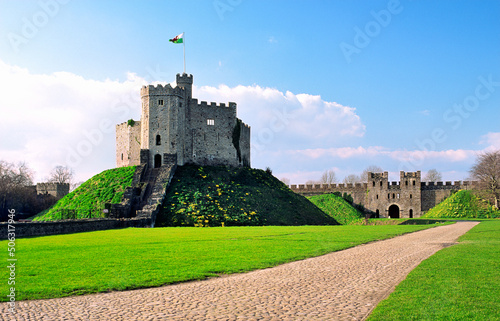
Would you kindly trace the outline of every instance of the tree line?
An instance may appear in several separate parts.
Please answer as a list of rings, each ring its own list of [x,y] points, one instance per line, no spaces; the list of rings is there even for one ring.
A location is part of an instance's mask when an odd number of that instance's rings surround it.
[[[0,221],[7,221],[8,209],[16,209],[16,219],[28,218],[52,206],[57,200],[53,195],[37,195],[36,188],[34,181],[34,172],[25,162],[15,163],[0,160]],[[51,172],[48,178],[46,178],[46,182],[57,183],[65,183],[72,184],[74,175],[73,170],[64,166],[56,166]]]

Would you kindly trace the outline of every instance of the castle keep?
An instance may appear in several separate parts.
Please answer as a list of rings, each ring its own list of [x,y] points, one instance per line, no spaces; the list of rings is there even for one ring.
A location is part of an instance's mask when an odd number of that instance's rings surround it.
[[[308,196],[339,192],[350,194],[353,198],[354,203],[364,206],[366,212],[371,213],[372,217],[399,218],[418,218],[426,211],[438,204],[451,194],[455,190],[472,188],[475,182],[462,181],[448,182],[421,182],[421,172],[408,172],[400,171],[400,182],[388,182],[388,172],[378,173],[368,173],[367,179],[368,183],[344,184],[293,185],[289,187],[295,192],[302,195]]]
[[[121,204],[107,204],[106,210],[110,218],[129,218],[134,226],[147,226],[154,227],[156,216],[163,202],[169,185],[178,165],[192,164],[201,165],[250,166],[250,127],[237,118],[236,103],[222,104],[200,102],[192,96],[193,75],[176,74],[176,86],[150,85],[141,87],[142,116],[140,121],[131,120],[116,126],[116,161],[117,167],[137,165],[131,186],[126,189]]]
[[[116,126],[116,162],[118,167],[145,164],[152,168],[158,168],[166,164],[182,165],[186,164],[211,165],[250,166],[250,127],[237,118],[236,103],[222,104],[200,102],[192,96],[193,75],[177,74],[175,87],[158,85],[143,86],[141,90],[142,114],[140,122],[131,120]]]

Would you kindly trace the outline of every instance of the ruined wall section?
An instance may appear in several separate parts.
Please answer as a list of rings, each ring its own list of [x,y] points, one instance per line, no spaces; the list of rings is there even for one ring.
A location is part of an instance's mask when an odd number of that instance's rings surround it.
[[[39,195],[51,195],[55,197],[57,199],[59,199],[63,197],[69,193],[70,188],[70,184],[66,183],[38,183],[36,186],[36,193]]]
[[[116,163],[117,167],[125,167],[140,164],[141,134],[141,122],[136,120],[132,126],[126,122],[116,125]]]
[[[250,126],[247,125],[240,120],[241,127],[239,144],[241,153],[241,160],[240,165],[251,167],[251,131]]]

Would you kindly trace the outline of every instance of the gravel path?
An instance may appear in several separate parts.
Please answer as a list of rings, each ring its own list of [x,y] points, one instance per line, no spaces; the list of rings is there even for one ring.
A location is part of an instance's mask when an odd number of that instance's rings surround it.
[[[0,304],[0,320],[190,320],[357,320],[363,320],[379,302],[390,294],[399,282],[422,261],[441,249],[452,244],[478,222],[460,222],[452,225],[438,227],[356,247],[318,257],[290,263],[276,267],[242,274],[155,288],[53,299],[17,302],[16,315],[7,313],[7,303]]]

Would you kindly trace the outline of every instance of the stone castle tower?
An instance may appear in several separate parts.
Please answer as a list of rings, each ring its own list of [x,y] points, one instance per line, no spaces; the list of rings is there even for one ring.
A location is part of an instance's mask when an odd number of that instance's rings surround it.
[[[200,102],[192,97],[193,76],[185,74],[176,74],[176,87],[157,85],[142,86],[141,91],[142,112],[141,121],[131,121],[116,125],[116,162],[118,167],[144,164],[156,168],[168,164],[182,165],[186,164],[211,165],[250,166],[250,127],[236,117],[236,103],[222,104]]]

